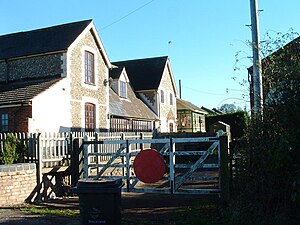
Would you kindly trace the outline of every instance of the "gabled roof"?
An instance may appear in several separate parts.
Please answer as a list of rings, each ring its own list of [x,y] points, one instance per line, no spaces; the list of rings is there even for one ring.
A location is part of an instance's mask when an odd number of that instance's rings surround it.
[[[188,101],[181,99],[177,98],[176,100],[177,106],[177,110],[181,110],[183,109],[187,110],[191,110],[191,111],[200,113],[205,114],[207,114],[207,112],[195,105]]]
[[[26,103],[30,102],[33,98],[42,92],[46,90],[59,81],[64,78],[43,78],[45,79],[40,79],[24,81],[19,81],[7,83],[0,83],[0,105],[5,105],[21,103]]]
[[[224,113],[220,111],[215,108],[211,109],[209,109],[205,107],[202,107],[200,108],[209,114],[211,114],[220,115]]]
[[[116,66],[112,67],[109,71],[109,77],[113,79],[119,79],[121,75],[124,68],[125,67],[117,67]]]
[[[168,58],[167,56],[162,56],[164,57],[158,57],[142,59],[130,60],[124,61],[112,62],[112,64],[121,67],[125,67],[130,81],[135,91],[148,90],[157,90],[159,86]]]
[[[109,114],[113,116],[138,119],[145,120],[156,120],[157,116],[139,99],[136,96],[129,84],[127,84],[127,99],[119,97],[110,87],[109,94]]]
[[[26,56],[59,51],[67,50],[68,48],[85,28],[93,21],[91,20],[82,21],[76,22],[45,28],[35,30],[4,35],[0,37],[0,60],[6,59]]]

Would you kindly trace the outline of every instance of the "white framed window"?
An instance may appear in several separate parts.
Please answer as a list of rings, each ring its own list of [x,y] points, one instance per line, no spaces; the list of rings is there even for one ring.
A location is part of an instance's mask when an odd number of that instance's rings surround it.
[[[164,101],[164,91],[162,90],[160,91],[161,99],[161,103],[164,103],[165,99]]]
[[[127,83],[123,81],[119,81],[119,96],[125,98],[127,98]]]
[[[173,95],[174,94],[170,93],[170,105],[173,105]]]
[[[93,53],[89,51],[85,51],[84,54],[84,67],[85,79],[85,83],[90,84],[96,85],[95,84],[95,58]]]
[[[89,46],[83,46],[81,49],[81,57],[82,55],[81,64],[82,75],[81,82],[81,86],[87,88],[94,90],[98,90],[99,76],[97,68],[98,68],[98,61],[97,63],[98,57],[97,50]]]

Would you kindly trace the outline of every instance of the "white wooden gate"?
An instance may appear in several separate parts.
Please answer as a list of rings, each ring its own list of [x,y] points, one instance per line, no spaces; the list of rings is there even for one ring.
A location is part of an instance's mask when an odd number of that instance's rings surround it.
[[[131,140],[102,140],[104,141],[89,140],[86,136],[83,141],[84,161],[84,178],[92,178],[96,179],[101,178],[114,179],[121,178],[125,183],[123,190],[130,192],[143,192],[166,193],[177,194],[184,193],[197,194],[220,193],[220,137],[223,136],[223,132],[219,132],[217,136],[213,137],[185,138],[155,139]],[[133,161],[136,155],[144,149],[144,145],[155,147],[163,156],[167,163],[167,171],[162,180],[153,184],[145,184],[139,181],[134,173],[133,166]],[[104,144],[119,145],[118,150],[113,153],[96,152],[95,146]],[[205,149],[201,150],[177,150],[176,145],[183,146],[192,143],[198,145],[204,145],[209,146]],[[96,158],[105,156],[109,156],[110,160],[99,162]],[[140,149],[132,149],[132,145],[137,146],[141,146]],[[189,157],[191,160],[185,159]]]

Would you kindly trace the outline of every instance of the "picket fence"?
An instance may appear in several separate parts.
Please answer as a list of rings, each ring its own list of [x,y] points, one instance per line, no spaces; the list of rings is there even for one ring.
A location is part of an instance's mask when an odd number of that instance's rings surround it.
[[[13,135],[25,145],[27,150],[25,154],[24,162],[35,163],[39,163],[39,161],[42,163],[41,168],[51,168],[55,166],[69,166],[71,158],[73,143],[74,139],[78,139],[82,140],[86,135],[91,140],[125,140],[125,138],[129,140],[142,139],[146,138],[147,139],[152,138],[152,133],[124,132],[67,132],[63,133],[9,133]],[[114,153],[118,148],[114,145],[108,144],[97,148],[97,151],[103,153]],[[0,133],[0,151],[4,150],[4,141],[6,140],[8,133]],[[103,156],[100,160],[104,160],[105,161],[107,157]],[[140,146],[136,146],[137,148]]]

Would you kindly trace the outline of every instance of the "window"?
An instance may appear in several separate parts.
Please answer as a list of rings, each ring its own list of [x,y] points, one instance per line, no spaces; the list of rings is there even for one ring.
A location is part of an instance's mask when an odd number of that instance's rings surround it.
[[[85,130],[88,131],[95,131],[96,123],[96,112],[95,108],[96,108],[94,104],[90,103],[86,103],[85,106]]]
[[[169,132],[174,132],[173,125],[173,123],[169,123]]]
[[[161,103],[164,103],[164,92],[165,91],[161,90]]]
[[[173,105],[173,96],[171,92],[170,95],[170,105]]]
[[[120,81],[119,84],[120,82],[119,93],[120,97],[126,98],[127,96],[127,86],[126,82]]]
[[[8,130],[9,126],[9,118],[8,113],[2,113],[1,116],[1,132],[8,132],[9,128]]]
[[[94,54],[90,52],[86,51],[85,52],[85,82],[89,84],[95,84],[95,78],[94,61]]]

